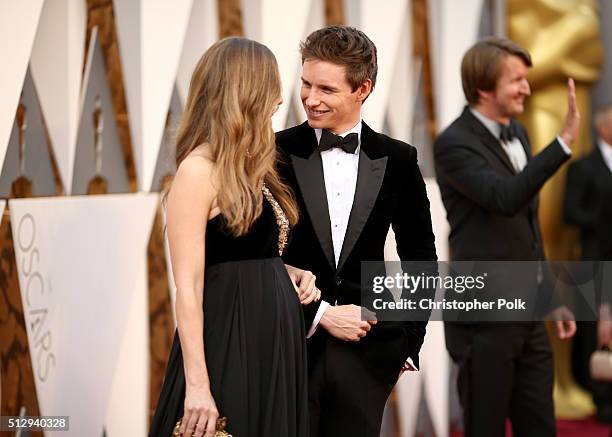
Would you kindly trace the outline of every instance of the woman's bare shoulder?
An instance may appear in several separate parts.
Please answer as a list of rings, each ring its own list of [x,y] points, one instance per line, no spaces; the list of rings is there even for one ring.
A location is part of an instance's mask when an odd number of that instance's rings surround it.
[[[186,156],[177,169],[173,182],[170,194],[178,188],[194,193],[208,194],[208,196],[216,194],[216,190],[214,164],[210,158],[206,149],[200,146]]]

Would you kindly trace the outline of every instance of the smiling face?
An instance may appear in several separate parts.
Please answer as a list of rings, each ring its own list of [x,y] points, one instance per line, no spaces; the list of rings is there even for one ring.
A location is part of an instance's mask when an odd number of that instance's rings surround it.
[[[367,80],[353,91],[346,78],[345,67],[337,64],[316,59],[306,59],[303,64],[302,83],[300,94],[310,127],[315,128],[324,128],[338,134],[348,131],[359,122],[362,103],[371,91],[371,80]]]
[[[479,105],[483,111],[487,116],[503,123],[507,123],[510,117],[515,117],[523,113],[524,109],[524,101],[526,97],[530,95],[530,87],[527,79],[528,67],[522,59],[513,55],[508,55],[501,61],[500,72],[494,91],[479,91],[480,95]]]

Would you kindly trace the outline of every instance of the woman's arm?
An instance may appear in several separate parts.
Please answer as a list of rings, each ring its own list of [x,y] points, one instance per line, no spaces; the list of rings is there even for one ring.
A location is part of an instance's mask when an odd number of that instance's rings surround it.
[[[181,429],[182,434],[200,436],[206,432],[214,432],[218,412],[210,391],[210,387],[204,351],[203,326],[203,298],[206,225],[216,197],[216,191],[212,180],[213,170],[212,163],[202,156],[191,155],[182,162],[177,171],[167,202],[167,229],[173,273],[177,289],[176,296],[176,316],[184,363],[186,384],[185,409]]]

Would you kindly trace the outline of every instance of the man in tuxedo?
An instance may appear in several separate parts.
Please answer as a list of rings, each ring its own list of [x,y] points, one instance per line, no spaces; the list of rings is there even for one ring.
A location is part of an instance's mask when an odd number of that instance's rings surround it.
[[[579,121],[573,81],[568,82],[569,111],[561,134],[537,155],[533,157],[526,130],[514,118],[524,111],[524,99],[531,93],[526,75],[532,62],[529,53],[512,41],[504,38],[487,38],[477,43],[467,51],[462,60],[461,73],[463,89],[468,105],[457,119],[439,135],[434,144],[434,155],[436,174],[451,230],[449,240],[452,260],[489,261],[537,261],[545,259],[537,213],[537,194],[543,185],[571,155],[569,147],[577,136]],[[514,436],[555,436],[552,396],[553,376],[552,355],[544,325],[541,321],[528,322],[482,323],[445,323],[447,349],[459,367],[458,385],[466,437],[492,437],[505,435],[505,420],[510,417]],[[555,324],[558,338],[570,338],[575,331],[575,321],[560,320]],[[533,282],[542,282],[538,273]]]
[[[612,203],[612,105],[598,109],[595,113],[595,126],[598,137],[590,154],[571,164],[568,170],[565,193],[564,216],[565,222],[576,226],[580,229],[581,259],[585,261],[612,261],[609,250],[612,246],[611,230],[612,226],[612,212],[609,207]],[[589,357],[597,347],[610,346],[610,303],[605,303],[599,308],[603,314],[597,328],[593,322],[587,321],[579,322],[579,334],[574,342],[573,349],[574,372],[578,381],[592,391],[597,408],[597,417],[600,422],[612,423],[612,384],[592,381],[588,369]]]
[[[281,159],[280,173],[296,194],[301,214],[284,257],[287,263],[313,272],[322,294],[321,301],[304,308],[308,337],[310,422],[312,436],[379,436],[384,405],[402,370],[419,368],[418,355],[425,333],[426,321],[404,322],[377,322],[374,316],[362,321],[362,261],[383,261],[386,236],[392,225],[401,260],[436,261],[436,255],[428,201],[414,147],[374,131],[361,118],[361,107],[376,84],[377,62],[375,46],[363,32],[351,27],[331,26],[312,32],[300,46],[302,59],[301,98],[308,122],[277,133],[277,142]]]

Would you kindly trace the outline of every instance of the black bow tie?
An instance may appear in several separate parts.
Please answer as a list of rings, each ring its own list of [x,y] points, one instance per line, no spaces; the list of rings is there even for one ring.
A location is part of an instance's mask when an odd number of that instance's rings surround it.
[[[346,152],[352,154],[354,154],[358,146],[358,133],[351,133],[344,137],[339,136],[334,134],[330,131],[323,128],[319,146],[320,151],[326,151],[337,147],[340,148]]]
[[[506,142],[510,142],[515,136],[516,138],[516,132],[514,127],[511,122],[507,125],[506,125],[499,123],[500,127],[500,132],[499,137],[501,141]]]

